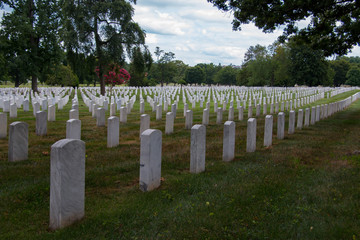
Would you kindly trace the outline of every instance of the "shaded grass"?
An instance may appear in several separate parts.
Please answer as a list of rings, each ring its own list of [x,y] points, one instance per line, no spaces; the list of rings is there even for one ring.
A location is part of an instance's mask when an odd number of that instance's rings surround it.
[[[360,237],[360,155],[354,151],[360,150],[360,100],[346,110],[291,135],[285,134],[285,140],[276,140],[276,117],[274,117],[274,130],[273,147],[263,148],[263,134],[264,116],[257,118],[257,152],[245,154],[246,138],[246,121],[236,121],[236,159],[229,163],[221,162],[223,125],[214,125],[217,116],[210,110],[210,124],[207,129],[206,172],[194,175],[189,173],[190,131],[184,129],[185,123],[182,110],[178,110],[173,135],[163,135],[162,184],[160,188],[150,193],[143,193],[138,190],[139,164],[139,117],[137,104],[129,116],[128,123],[120,125],[121,144],[113,149],[106,149],[106,128],[99,128],[80,98],[80,118],[82,122],[82,137],[86,144],[86,218],[67,228],[53,232],[48,232],[49,200],[50,145],[65,137],[65,123],[68,118],[69,105],[57,112],[57,121],[48,123],[48,136],[40,137],[35,135],[35,122],[30,113],[19,112],[19,119],[28,123],[30,128],[29,160],[17,163],[7,163],[7,139],[0,141],[0,239],[245,239],[347,239]],[[151,114],[151,127],[164,131],[165,113],[162,121],[155,121],[155,115],[147,105],[146,112]],[[194,109],[194,124],[200,123],[202,110]],[[354,93],[350,92],[323,101],[340,100]]]

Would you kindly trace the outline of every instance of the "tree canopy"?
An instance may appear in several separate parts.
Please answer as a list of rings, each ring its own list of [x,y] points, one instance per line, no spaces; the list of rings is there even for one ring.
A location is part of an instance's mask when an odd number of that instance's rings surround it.
[[[224,11],[229,11],[233,13],[234,17],[232,24],[234,30],[241,30],[241,25],[252,22],[260,29],[267,33],[272,32],[277,28],[284,27],[283,34],[279,39],[283,41],[291,37],[297,40],[311,45],[312,49],[319,49],[323,50],[326,57],[334,54],[343,55],[347,53],[353,46],[360,44],[360,1],[356,0],[322,0],[300,1],[262,0],[207,0],[215,6]],[[298,23],[303,20],[307,20],[309,22],[307,26],[300,29]]]
[[[136,22],[133,21],[134,10],[131,4],[136,1],[116,0],[106,0],[100,1],[86,0],[82,1],[72,0],[62,0],[63,18],[63,37],[65,41],[65,46],[68,51],[71,50],[78,52],[92,53],[96,56],[99,74],[101,93],[103,96],[105,93],[104,75],[106,66],[111,62],[120,64],[124,64],[126,54],[131,56],[131,51],[134,46],[138,46],[144,44],[145,40],[145,33]]]

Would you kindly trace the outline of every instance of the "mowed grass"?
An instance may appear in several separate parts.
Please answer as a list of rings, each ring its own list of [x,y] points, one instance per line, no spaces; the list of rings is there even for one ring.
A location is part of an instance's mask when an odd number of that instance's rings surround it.
[[[19,111],[17,120],[29,123],[29,160],[12,164],[7,161],[8,139],[0,139],[0,239],[280,239],[360,239],[360,101],[355,102],[347,109],[302,130],[296,130],[294,135],[287,135],[287,126],[284,140],[276,140],[276,114],[274,118],[273,146],[267,148],[263,147],[263,136],[264,116],[257,117],[257,152],[246,154],[246,121],[236,121],[236,159],[228,163],[222,162],[222,147],[223,125],[215,125],[216,117],[211,103],[210,124],[207,128],[206,171],[200,174],[190,174],[190,131],[184,129],[185,123],[182,109],[178,110],[173,135],[163,135],[162,166],[162,183],[160,188],[145,194],[138,189],[140,152],[139,133],[140,116],[138,102],[128,117],[128,124],[120,124],[120,146],[110,149],[106,148],[106,128],[99,127],[80,98],[80,118],[82,122],[82,139],[86,144],[86,189],[85,218],[71,226],[54,232],[48,230],[49,219],[50,149],[52,144],[65,137],[65,130],[70,104],[62,110],[57,110],[57,122],[48,122],[48,135],[41,137],[35,135],[35,119],[30,112]],[[162,121],[155,121],[155,115],[146,103],[146,113],[151,114],[151,128],[160,129],[164,134],[165,124],[165,111]],[[343,99],[355,93],[353,90],[330,99],[322,99],[322,103]],[[198,107],[194,112],[194,124],[201,124],[202,110]],[[223,115],[227,120],[227,110]]]

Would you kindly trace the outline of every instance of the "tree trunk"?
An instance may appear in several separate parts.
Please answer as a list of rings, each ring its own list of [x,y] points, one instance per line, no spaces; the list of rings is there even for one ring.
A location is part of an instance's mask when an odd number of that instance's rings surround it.
[[[15,76],[15,88],[18,88],[20,84],[20,80],[18,74]]]
[[[37,78],[36,75],[32,75],[32,81],[31,79],[32,84],[32,88],[33,92],[38,92],[37,82]]]

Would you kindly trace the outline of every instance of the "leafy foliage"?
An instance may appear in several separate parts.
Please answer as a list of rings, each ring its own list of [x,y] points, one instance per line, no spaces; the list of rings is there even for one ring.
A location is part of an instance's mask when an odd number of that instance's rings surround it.
[[[189,84],[200,84],[205,81],[205,72],[200,66],[197,66],[193,67],[189,67],[186,72],[185,75],[185,81]]]
[[[3,41],[6,59],[8,62],[8,69],[9,73],[15,80],[17,86],[21,83],[26,82],[26,78],[31,76],[32,82],[32,90],[37,92],[37,81],[39,77],[44,76],[49,72],[53,65],[60,62],[62,52],[60,47],[58,34],[60,25],[59,18],[59,6],[58,1],[52,0],[3,0],[2,2],[11,8],[11,12],[5,12],[1,22],[1,34]]]
[[[360,68],[355,66],[351,68],[350,69],[346,75],[347,80],[346,83],[347,85],[356,86],[360,86]]]
[[[219,71],[216,73],[215,78],[215,82],[222,85],[235,85],[236,83],[236,81],[237,69],[236,69],[232,66],[227,66],[225,67],[224,67]]]
[[[53,70],[52,74],[47,75],[47,78],[46,83],[50,85],[67,86],[72,86],[74,87],[79,85],[79,81],[78,78],[73,72],[70,66],[60,65],[59,65]]]
[[[145,79],[148,74],[148,72],[151,68],[153,61],[151,54],[147,48],[146,48],[142,51],[140,47],[134,47],[132,51],[132,57],[130,67],[130,72],[132,76],[132,77],[129,82],[130,87],[131,86],[146,86],[147,84],[145,80]]]
[[[97,60],[97,65],[99,68],[98,74],[101,88],[101,94],[105,95],[105,81],[104,76],[106,67],[109,62],[113,62],[124,65],[126,53],[131,56],[131,49],[135,46],[144,44],[145,38],[145,34],[138,24],[133,21],[134,10],[131,4],[136,1],[114,0],[95,1],[91,0],[78,1],[76,0],[62,0],[63,16],[62,22],[64,26],[63,33],[66,49],[95,55]]]
[[[325,56],[329,56],[333,54],[345,55],[354,45],[359,45],[360,41],[360,2],[352,0],[343,0],[339,1],[329,0],[293,1],[265,0],[208,0],[221,10],[232,12],[234,16],[233,25],[233,30],[241,30],[241,25],[253,22],[257,27],[265,32],[272,32],[276,29],[285,26],[280,40],[284,40],[292,37],[301,42],[305,42],[310,45],[312,49],[320,49],[324,51]],[[309,22],[307,26],[300,30],[297,24],[306,18]]]

